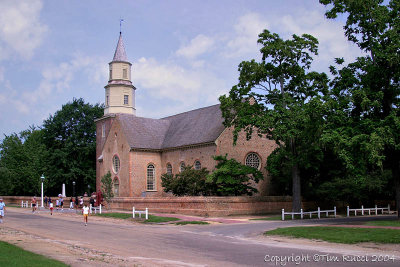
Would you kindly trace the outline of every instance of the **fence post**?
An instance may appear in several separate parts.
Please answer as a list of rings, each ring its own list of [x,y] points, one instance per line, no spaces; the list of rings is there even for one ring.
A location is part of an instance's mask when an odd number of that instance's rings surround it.
[[[318,219],[320,219],[320,207],[318,207]]]
[[[390,204],[388,204],[388,214],[390,214]],[[383,210],[382,210],[383,211]],[[382,213],[383,213],[383,212]]]
[[[133,218],[135,218],[135,207],[133,207],[132,210]]]
[[[336,206],[334,206],[334,218],[336,218]]]
[[[282,209],[282,221],[286,220],[285,219],[284,209]]]
[[[347,217],[349,217],[349,211],[350,213],[349,209],[349,206],[347,206]]]
[[[302,208],[300,212],[301,214],[301,219],[303,219],[303,210]]]
[[[363,205],[361,206],[362,216],[364,216],[364,209]]]
[[[292,221],[294,218],[294,213],[292,209]]]
[[[99,207],[101,207],[99,209],[99,213],[102,214],[102,205],[101,203]]]
[[[90,214],[92,214],[92,204],[90,204]]]
[[[145,211],[145,219],[148,220],[148,208],[146,208]]]
[[[375,213],[377,216],[378,208],[377,210],[377,205],[375,205]]]
[[[23,202],[22,200],[21,202],[21,207],[23,208],[24,207]]]

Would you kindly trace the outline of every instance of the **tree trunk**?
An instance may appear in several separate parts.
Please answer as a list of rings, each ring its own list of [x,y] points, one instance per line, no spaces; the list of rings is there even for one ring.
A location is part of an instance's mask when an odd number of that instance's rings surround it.
[[[301,197],[301,185],[299,172],[298,165],[297,163],[292,166],[292,184],[293,182],[292,189],[292,212],[300,212],[301,206],[302,208]]]

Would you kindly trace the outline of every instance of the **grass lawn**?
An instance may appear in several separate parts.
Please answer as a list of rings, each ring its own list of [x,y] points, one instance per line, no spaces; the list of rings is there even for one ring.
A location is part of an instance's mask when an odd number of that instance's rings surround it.
[[[149,214],[148,219],[149,220],[145,220],[144,217],[144,215],[142,215],[142,218],[135,218],[135,220],[139,220],[144,222],[147,223],[158,223],[163,222],[176,221],[180,219],[173,217],[164,217],[152,215]],[[108,217],[112,218],[125,219],[133,219],[132,216],[132,214],[128,213],[105,213],[99,214],[98,212],[97,216]]]
[[[266,235],[280,235],[293,237],[298,238],[317,239],[337,243],[342,243],[351,244],[363,242],[388,243],[400,243],[400,230],[386,229],[376,229],[356,228],[334,227],[321,227],[318,226],[314,227],[296,227],[280,228],[270,231],[263,233]]]
[[[61,262],[51,259],[47,258],[44,256],[33,253],[22,249],[14,245],[1,241],[0,242],[0,266],[28,266],[32,267],[51,266],[69,266]]]
[[[204,225],[209,224],[208,222],[200,221],[184,221],[175,223],[177,225],[182,225],[193,224],[197,224]]]
[[[366,225],[381,226],[389,226],[400,227],[400,220],[386,220],[382,221],[370,221],[366,223]]]

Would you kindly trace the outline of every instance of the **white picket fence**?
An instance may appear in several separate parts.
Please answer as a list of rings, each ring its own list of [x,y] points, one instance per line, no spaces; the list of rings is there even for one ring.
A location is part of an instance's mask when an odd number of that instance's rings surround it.
[[[90,206],[90,213],[91,215],[94,209],[94,213],[96,214],[97,212],[98,210],[101,215],[102,213],[102,207],[101,203],[98,207],[92,207],[91,203]]]
[[[24,207],[28,208],[28,201],[24,202],[25,201],[21,201],[21,207],[24,208]]]
[[[373,213],[375,213],[375,215],[378,215],[378,211],[381,211],[381,214],[384,214],[385,209],[390,215],[390,204],[387,204],[389,205],[385,208],[378,208],[376,204],[374,208],[364,208],[362,204],[361,208],[350,209],[348,205],[347,208],[347,217],[351,216],[350,215],[350,212],[354,211],[354,216],[357,216],[357,212],[360,211],[361,213],[361,215],[365,215],[366,212],[368,212],[368,215],[371,215],[371,211]]]
[[[144,208],[146,209],[143,211],[135,210],[135,208],[134,206],[132,210],[133,218],[135,218],[135,214],[139,214],[140,219],[141,217],[142,216],[140,215],[145,214],[145,219],[148,220],[148,208]]]
[[[322,212],[323,215],[325,212],[326,217],[328,217],[329,213],[333,213],[333,214],[336,219],[336,205],[333,210],[320,210],[320,207],[318,207],[317,211],[312,211],[304,212],[302,208],[300,211],[301,212],[285,212],[283,208],[282,211],[282,220],[285,220],[285,215],[291,215],[293,220],[295,215],[300,215],[302,220],[304,217],[304,215],[309,215],[310,218],[312,218],[312,214],[317,214],[319,220]]]

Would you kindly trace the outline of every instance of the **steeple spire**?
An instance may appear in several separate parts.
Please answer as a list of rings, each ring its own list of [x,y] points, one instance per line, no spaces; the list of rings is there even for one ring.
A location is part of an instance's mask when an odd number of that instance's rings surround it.
[[[127,56],[125,50],[122,38],[122,34],[120,31],[120,34],[116,49],[114,54],[113,61],[119,61],[128,62]]]

